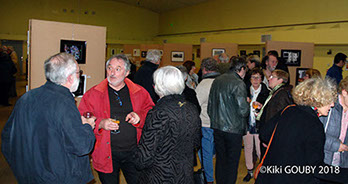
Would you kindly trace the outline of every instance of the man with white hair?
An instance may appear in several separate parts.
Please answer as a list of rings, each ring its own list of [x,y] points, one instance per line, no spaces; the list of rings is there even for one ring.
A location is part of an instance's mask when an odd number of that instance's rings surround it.
[[[95,118],[88,119],[81,117],[75,103],[72,92],[76,91],[79,83],[79,67],[73,56],[65,53],[61,53],[53,56],[46,60],[44,65],[47,82],[41,87],[31,90],[25,94],[18,100],[16,105],[2,132],[2,151],[13,172],[19,183],[72,183],[76,184],[90,182],[93,178],[90,166],[88,155],[94,146],[95,138],[93,132]]]
[[[100,179],[103,184],[107,183],[118,184],[120,171],[121,169],[128,184],[136,184],[138,175],[133,158],[138,141],[139,142],[147,113],[154,105],[148,92],[142,87],[133,83],[130,79],[126,78],[130,71],[130,63],[128,59],[125,55],[120,54],[113,56],[107,61],[106,66],[107,78],[97,85],[93,87],[88,91],[84,95],[79,106],[80,113],[90,112],[96,116],[96,127],[94,131],[96,138],[96,142],[94,150],[92,154],[93,164],[98,173]]]
[[[146,59],[144,63],[139,69],[136,73],[134,78],[134,82],[140,85],[146,89],[149,93],[154,103],[156,103],[157,102],[159,98],[157,94],[155,93],[153,85],[154,85],[153,80],[153,74],[157,69],[159,66],[161,59],[161,53],[159,50],[153,49],[154,50],[149,50],[147,53]]]

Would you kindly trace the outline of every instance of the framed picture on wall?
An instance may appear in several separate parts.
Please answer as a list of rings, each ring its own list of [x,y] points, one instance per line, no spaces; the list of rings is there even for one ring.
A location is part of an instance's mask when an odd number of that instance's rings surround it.
[[[84,73],[83,75],[80,75],[80,79],[79,83],[78,88],[75,92],[73,92],[76,98],[77,97],[82,97],[86,91],[86,83],[87,77]]]
[[[247,54],[246,55],[246,50],[240,50],[240,56],[246,56]]]
[[[78,64],[86,64],[86,41],[65,40],[61,40],[60,43],[60,52],[65,52],[69,54],[73,55]]]
[[[212,57],[216,56],[214,55],[218,55],[224,53],[225,53],[225,49],[221,48],[213,48],[212,51]]]
[[[301,64],[301,50],[287,50],[289,49],[283,50],[282,48],[281,52],[281,56],[284,61],[286,65],[291,66],[300,66]]]
[[[305,72],[309,69],[307,68],[296,68],[296,84],[297,86],[300,82],[304,81],[303,77],[305,76]]]
[[[136,57],[140,56],[140,49],[133,49],[133,56]]]
[[[182,51],[172,51],[171,54],[171,61],[174,62],[183,62],[184,60],[184,52]]]
[[[253,53],[253,55],[256,55],[260,57],[260,51],[258,50],[254,50]]]
[[[141,51],[141,56],[142,58],[146,58],[147,52],[148,51]]]

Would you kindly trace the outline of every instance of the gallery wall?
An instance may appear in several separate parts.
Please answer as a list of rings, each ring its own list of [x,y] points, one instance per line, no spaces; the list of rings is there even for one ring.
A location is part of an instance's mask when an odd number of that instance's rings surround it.
[[[0,19],[0,25],[2,25],[0,32],[0,39],[17,40],[26,40],[29,21],[29,19],[36,19],[89,25],[104,26],[108,28],[107,37],[107,43],[123,43],[143,43],[152,42],[153,37],[157,35],[158,29],[159,14],[143,8],[127,5],[127,4],[114,1],[104,0],[93,1],[89,0],[61,0],[57,1],[47,0],[13,0],[1,2],[0,12],[7,17]]]
[[[216,51],[223,50],[223,52],[227,54],[229,56],[236,56],[238,53],[238,44],[232,43],[201,43],[200,52],[201,50],[201,58],[212,57],[217,54],[214,52]]]
[[[266,52],[267,52],[271,50],[275,50],[278,52],[279,56],[281,56],[282,50],[289,50],[298,51],[299,49],[301,57],[297,60],[301,61],[299,66],[295,65],[294,66],[288,65],[289,72],[290,76],[290,84],[294,86],[295,86],[296,82],[296,69],[299,68],[311,68],[313,67],[314,47],[314,43],[293,42],[270,41],[266,43]]]
[[[193,46],[190,44],[164,44],[163,47],[163,53],[162,60],[160,64],[160,66],[165,66],[169,65],[176,66],[181,65],[185,62],[183,61],[192,60],[192,58]],[[180,54],[184,54],[182,55],[182,59],[179,61],[178,61],[179,59],[173,57],[176,53]]]
[[[44,61],[53,55],[60,52],[60,40],[69,40],[86,41],[86,64],[79,64],[81,70],[89,77],[87,80],[87,90],[93,86],[99,83],[104,79],[105,73],[105,56],[106,34],[106,27],[95,26],[76,24],[39,20],[30,20],[30,42],[29,73],[28,77],[29,83],[29,89],[37,88],[45,83],[46,81],[44,74]],[[89,36],[93,34],[93,37]]]

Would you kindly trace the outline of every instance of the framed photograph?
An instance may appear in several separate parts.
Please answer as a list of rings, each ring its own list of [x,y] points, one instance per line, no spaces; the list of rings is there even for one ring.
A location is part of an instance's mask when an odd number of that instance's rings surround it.
[[[260,51],[258,50],[254,50],[253,53],[253,55],[256,55],[260,57]]]
[[[61,40],[60,43],[60,52],[65,52],[69,54],[73,55],[78,64],[86,64],[86,41],[65,40]]]
[[[133,49],[133,56],[135,57],[139,57],[140,55],[140,49]]]
[[[281,56],[287,66],[300,66],[301,64],[301,50],[283,50],[282,48],[281,52]]]
[[[147,52],[148,51],[141,51],[141,56],[142,58],[146,58]]]
[[[246,55],[246,50],[240,50],[240,56],[246,56],[247,54]]]
[[[87,76],[84,74],[80,76],[80,80],[78,88],[75,92],[72,93],[76,96],[74,97],[81,97],[85,94],[86,90],[86,82]]]
[[[216,48],[212,49],[212,57],[216,56],[214,55],[218,55],[224,53],[225,53],[225,49],[221,48]]]
[[[182,51],[172,51],[171,54],[171,61],[174,62],[183,62],[184,60],[184,52]]]
[[[303,77],[305,76],[305,72],[310,68],[296,68],[296,84],[297,86],[300,82],[304,81]]]

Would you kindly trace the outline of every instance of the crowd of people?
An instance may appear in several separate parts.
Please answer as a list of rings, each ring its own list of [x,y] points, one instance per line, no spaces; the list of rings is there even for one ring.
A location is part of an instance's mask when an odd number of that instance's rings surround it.
[[[119,183],[121,169],[127,183],[194,183],[194,167],[197,149],[207,183],[236,183],[240,158],[244,144],[245,163],[248,171],[243,181],[248,182],[254,177],[257,183],[265,184],[280,183],[348,183],[348,120],[347,116],[348,104],[348,77],[342,79],[342,68],[348,57],[341,52],[336,55],[333,66],[329,70],[324,80],[318,70],[310,69],[305,73],[304,81],[293,87],[290,83],[289,71],[276,51],[271,51],[262,59],[255,55],[230,57],[224,53],[216,56],[203,59],[197,76],[195,62],[187,61],[181,66],[171,66],[159,67],[161,60],[161,53],[157,50],[149,50],[142,66],[128,78],[131,71],[131,64],[128,58],[121,54],[113,56],[106,62],[106,78],[84,94],[77,108],[72,93],[77,89],[79,81],[79,66],[71,55],[64,53],[56,54],[45,61],[44,65],[47,82],[42,86],[26,93],[18,100],[11,115],[2,132],[2,151],[19,183],[86,183],[94,179],[91,171],[89,155],[100,180],[104,184]],[[216,154],[216,163],[214,169],[213,160]]]

